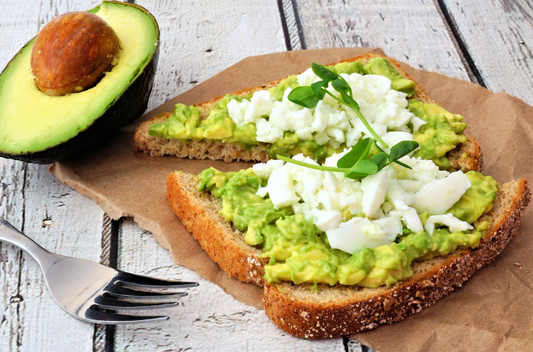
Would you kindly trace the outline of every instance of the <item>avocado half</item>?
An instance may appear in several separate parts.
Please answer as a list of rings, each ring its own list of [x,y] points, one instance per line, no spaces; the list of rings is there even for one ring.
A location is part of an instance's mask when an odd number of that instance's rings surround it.
[[[50,96],[41,92],[35,84],[31,70],[30,58],[35,38],[29,41],[8,64],[0,75],[0,156],[36,163],[49,163],[67,158],[105,142],[116,130],[142,115],[146,109],[153,82],[159,50],[159,28],[156,20],[147,10],[137,5],[119,2],[103,2],[100,6],[88,11],[101,17],[115,30],[120,42],[121,52],[115,65],[95,86],[84,91],[63,96]]]

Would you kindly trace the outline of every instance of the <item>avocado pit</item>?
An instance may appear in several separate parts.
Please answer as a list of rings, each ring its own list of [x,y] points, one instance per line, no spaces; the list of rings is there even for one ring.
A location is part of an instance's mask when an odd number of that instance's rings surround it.
[[[56,96],[79,92],[92,87],[99,82],[104,73],[111,69],[120,49],[119,40],[114,30],[100,17],[92,13],[79,11],[66,13],[55,18],[42,28],[36,38],[31,57],[31,65],[36,85],[45,94]]]

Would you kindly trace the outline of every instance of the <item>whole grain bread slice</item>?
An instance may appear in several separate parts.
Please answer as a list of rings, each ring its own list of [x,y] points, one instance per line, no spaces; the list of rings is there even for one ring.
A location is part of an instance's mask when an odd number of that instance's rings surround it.
[[[241,145],[223,142],[206,140],[179,140],[162,138],[149,135],[148,130],[152,124],[166,121],[173,114],[169,112],[160,114],[141,124],[134,135],[134,149],[155,156],[163,156],[167,155],[181,158],[204,159],[231,161],[254,161],[265,162],[270,159],[269,152],[271,144],[263,143],[248,149]],[[465,171],[474,170],[480,170],[482,161],[479,145],[472,136],[467,136],[467,143],[458,146],[452,153],[456,154],[452,160],[452,169]],[[388,59],[400,74],[404,77],[414,81],[401,67],[399,63],[390,58],[376,54],[367,54],[342,61],[338,63],[359,61],[366,65],[371,59],[380,57]],[[200,120],[206,119],[210,111],[224,97],[220,96],[195,105],[201,112]],[[265,85],[244,89],[232,94],[239,96],[247,96],[259,90],[272,88],[283,79],[279,79]],[[420,85],[416,84],[415,94],[411,97],[426,103],[435,103]]]
[[[493,261],[513,237],[517,236],[524,209],[530,201],[531,195],[525,179],[507,183],[501,186],[495,200],[493,209],[477,221],[490,220],[490,227],[476,249],[462,249],[451,254],[426,261],[415,262],[412,267],[414,274],[410,279],[393,285],[376,288],[366,288],[338,285],[331,287],[327,285],[318,285],[318,291],[313,290],[313,285],[295,285],[291,283],[265,284],[263,278],[266,259],[261,257],[261,250],[245,243],[243,234],[226,221],[219,212],[222,206],[221,200],[206,193],[197,192],[199,180],[195,175],[175,171],[167,177],[167,197],[172,209],[210,257],[226,272],[242,281],[264,286],[264,298],[265,312],[277,326],[295,336],[313,339],[335,337],[351,334],[399,321],[433,304],[439,299],[458,288],[479,269]]]

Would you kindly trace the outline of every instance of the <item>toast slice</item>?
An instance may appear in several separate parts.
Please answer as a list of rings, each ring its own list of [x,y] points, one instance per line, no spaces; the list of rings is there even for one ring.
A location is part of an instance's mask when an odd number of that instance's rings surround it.
[[[318,285],[318,291],[313,291],[313,285],[297,285],[287,282],[276,284],[264,284],[263,278],[266,259],[260,257],[262,251],[245,243],[244,234],[227,222],[219,212],[222,207],[222,201],[207,193],[198,193],[199,179],[194,175],[174,171],[167,179],[167,197],[172,209],[210,257],[226,272],[242,281],[264,286],[264,298],[265,312],[277,326],[295,336],[314,339],[335,337],[352,334],[402,320],[426,307],[433,305],[436,301],[458,288],[479,269],[492,262],[513,237],[517,236],[524,209],[530,201],[531,193],[524,179],[503,184],[497,194],[493,209],[477,221],[491,220],[490,227],[476,249],[465,249],[431,260],[414,262],[412,266],[414,274],[411,278],[388,287],[370,288],[338,285],[331,287],[327,285]]]
[[[226,162],[235,161],[252,161],[265,162],[271,159],[268,152],[271,144],[263,143],[250,149],[238,144],[229,143],[206,140],[190,140],[186,141],[162,138],[149,135],[148,130],[152,124],[166,121],[173,114],[169,112],[160,114],[141,124],[134,135],[134,151],[141,151],[152,156],[163,156],[168,155],[183,158],[221,160]],[[451,171],[460,170],[466,172],[471,170],[480,171],[482,165],[481,154],[479,146],[475,139],[465,134],[467,142],[449,153],[451,164]],[[338,63],[359,61],[366,65],[371,59],[380,57],[388,59],[398,72],[404,77],[414,81],[401,67],[398,62],[390,58],[375,54],[366,54],[364,55],[341,61]],[[201,112],[200,120],[207,118],[210,110],[214,108],[222,96],[195,105]],[[277,85],[282,79],[278,79],[265,85],[244,89],[232,94],[239,96],[246,96],[260,90],[267,89]],[[420,85],[416,84],[415,94],[411,97],[425,103],[436,103],[428,95]]]

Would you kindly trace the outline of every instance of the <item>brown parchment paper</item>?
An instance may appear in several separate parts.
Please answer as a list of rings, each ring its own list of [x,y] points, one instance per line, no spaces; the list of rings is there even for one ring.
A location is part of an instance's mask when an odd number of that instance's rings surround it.
[[[99,149],[71,160],[52,164],[50,170],[62,181],[93,200],[114,219],[126,216],[133,217],[140,227],[152,232],[157,241],[170,251],[175,262],[193,269],[242,302],[262,309],[262,289],[230,277],[209,258],[172,212],[165,198],[165,178],[171,171],[180,170],[196,174],[211,166],[227,171],[251,166],[245,163],[230,163],[178,159],[170,157],[154,158],[132,151],[133,132],[139,123],[159,113],[171,111],[176,102],[191,104],[207,100],[219,95],[262,84],[305,70],[313,62],[326,64],[371,52],[384,53],[378,49],[360,48],[338,48],[317,50],[285,52],[247,58],[143,116],[137,123],[120,131],[113,140]],[[520,236],[514,239],[493,264],[483,269],[458,290],[431,307],[401,322],[356,335],[358,340],[381,351],[533,351],[533,213],[531,207],[525,214]],[[533,107],[506,93],[493,93],[475,84],[403,65],[406,71],[439,103],[449,110],[463,115],[469,126],[467,132],[475,137],[481,145],[484,158],[484,173],[495,177],[500,183],[519,178],[533,179],[532,157],[533,147]]]

